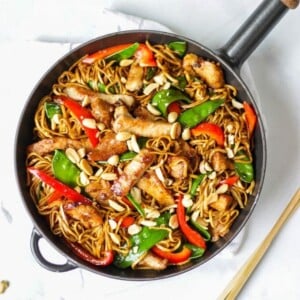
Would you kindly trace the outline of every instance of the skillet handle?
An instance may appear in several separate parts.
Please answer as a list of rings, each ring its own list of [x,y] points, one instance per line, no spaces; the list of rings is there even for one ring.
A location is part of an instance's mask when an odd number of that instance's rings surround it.
[[[264,0],[254,11],[242,25],[233,35],[225,45],[216,51],[218,55],[224,59],[231,67],[237,71],[239,71],[244,62],[252,53],[260,43],[281,19],[290,8],[295,8],[299,5],[299,0]]]
[[[41,266],[50,271],[55,272],[64,272],[72,270],[76,268],[77,268],[77,266],[68,261],[64,264],[55,264],[50,262],[45,259],[40,250],[39,244],[39,240],[43,237],[42,236],[35,228],[32,231],[30,243],[32,253],[35,259]]]

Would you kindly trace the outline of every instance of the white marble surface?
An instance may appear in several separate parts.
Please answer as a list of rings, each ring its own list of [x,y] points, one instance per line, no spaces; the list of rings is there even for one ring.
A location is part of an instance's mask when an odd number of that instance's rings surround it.
[[[234,31],[258,4],[260,0],[196,0],[160,0],[144,1],[136,0],[74,1],[0,0],[0,35],[2,115],[0,119],[2,143],[1,151],[2,163],[0,210],[0,280],[10,280],[10,286],[0,299],[68,300],[81,299],[163,299],[175,299],[190,298],[216,299],[227,283],[267,234],[285,206],[300,184],[300,107],[299,88],[300,66],[299,58],[300,48],[300,9],[289,12],[246,62],[252,73],[251,86],[264,116],[267,138],[267,152],[268,156],[266,177],[260,199],[249,221],[247,234],[238,252],[230,256],[222,253],[209,262],[185,274],[160,281],[142,282],[129,282],[110,279],[79,269],[64,273],[52,273],[39,266],[32,257],[29,246],[32,224],[23,206],[16,184],[14,169],[14,137],[18,119],[25,101],[39,78],[54,61],[69,50],[69,42],[79,43],[103,33],[117,24],[108,24],[109,20],[99,18],[100,12],[106,7],[160,22],[179,34],[184,35],[214,49],[223,45]],[[299,279],[300,259],[299,229],[300,225],[300,211],[297,211],[284,227],[259,266],[241,293],[239,299],[300,299]],[[65,261],[42,240],[44,251],[50,259],[60,262]]]

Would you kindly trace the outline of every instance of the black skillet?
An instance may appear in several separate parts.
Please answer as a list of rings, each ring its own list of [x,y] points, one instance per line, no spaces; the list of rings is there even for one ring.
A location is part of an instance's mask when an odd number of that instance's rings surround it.
[[[210,260],[228,245],[246,224],[258,200],[263,184],[266,166],[266,143],[265,132],[260,112],[250,92],[238,73],[243,63],[269,32],[290,8],[296,8],[300,0],[264,0],[224,46],[215,51],[187,38],[173,34],[155,31],[132,31],[120,32],[100,37],[83,44],[66,55],[53,65],[37,84],[26,103],[19,121],[15,144],[15,167],[18,184],[25,207],[31,218],[34,225],[31,237],[31,250],[38,263],[46,269],[56,272],[65,272],[79,267],[101,275],[124,280],[152,280],[177,275],[192,269]],[[230,231],[226,236],[210,246],[203,257],[181,266],[172,266],[163,271],[133,270],[129,268],[125,270],[118,269],[112,265],[104,268],[93,266],[74,255],[61,239],[52,234],[46,221],[38,212],[30,196],[26,182],[26,171],[25,162],[27,145],[32,144],[34,122],[33,117],[38,103],[42,97],[50,92],[52,86],[56,81],[59,75],[81,57],[89,53],[117,44],[135,42],[143,42],[148,39],[152,44],[164,44],[171,41],[180,40],[186,41],[188,45],[188,52],[193,52],[199,55],[219,62],[225,72],[226,81],[238,88],[238,98],[250,102],[254,107],[258,115],[258,123],[254,135],[255,148],[254,153],[256,186],[248,204],[234,223]],[[41,253],[39,243],[41,237],[45,239],[60,253],[66,258],[66,262],[62,264],[55,264],[48,261]]]

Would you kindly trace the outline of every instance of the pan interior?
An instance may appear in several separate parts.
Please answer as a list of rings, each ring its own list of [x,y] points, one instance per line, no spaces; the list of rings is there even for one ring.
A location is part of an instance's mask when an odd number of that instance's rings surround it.
[[[128,31],[112,34],[98,38],[84,44],[78,47],[63,57],[53,66],[47,71],[34,88],[25,105],[19,122],[15,144],[15,167],[17,176],[17,180],[21,195],[26,209],[32,219],[34,225],[42,235],[46,239],[62,254],[69,260],[80,267],[105,276],[126,280],[150,280],[163,278],[176,275],[192,269],[208,261],[225,248],[240,231],[248,220],[257,202],[262,186],[264,177],[266,160],[266,144],[263,126],[257,106],[248,89],[243,81],[230,65],[216,55],[215,52],[187,38],[173,34],[153,31]],[[50,92],[52,86],[63,71],[67,69],[82,56],[110,46],[123,43],[139,42],[143,42],[148,39],[151,44],[161,44],[168,43],[172,41],[183,40],[187,42],[188,46],[188,52],[193,52],[205,58],[211,59],[220,63],[225,73],[226,81],[238,88],[238,98],[250,102],[254,107],[258,115],[258,125],[255,131],[254,136],[255,149],[254,154],[255,164],[256,186],[255,190],[246,208],[240,214],[228,234],[210,247],[202,258],[190,262],[181,266],[172,266],[163,271],[133,270],[129,269],[121,270],[111,266],[104,268],[98,268],[84,262],[74,255],[62,240],[53,235],[50,231],[48,225],[43,217],[39,215],[29,193],[26,183],[26,169],[25,165],[26,155],[26,147],[33,142],[33,137],[32,133],[34,125],[33,121],[35,110],[41,98],[46,94]]]

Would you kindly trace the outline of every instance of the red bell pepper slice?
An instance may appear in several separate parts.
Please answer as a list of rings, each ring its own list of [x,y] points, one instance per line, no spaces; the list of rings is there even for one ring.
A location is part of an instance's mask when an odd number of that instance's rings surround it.
[[[55,190],[55,193],[59,193],[74,202],[89,205],[93,204],[92,203],[92,201],[86,197],[69,187],[48,174],[44,171],[36,168],[34,167],[28,167],[27,170],[33,175],[39,178],[41,181],[50,186]],[[55,200],[58,198],[54,198]]]
[[[123,218],[120,225],[123,228],[127,228],[135,222],[135,218],[132,216],[127,216]]]
[[[131,203],[127,197],[122,197],[122,201],[131,208],[134,208],[134,205],[132,203],[132,201]]]
[[[226,184],[230,186],[234,185],[239,179],[239,176],[235,175],[230,177],[229,177],[223,180],[221,180],[219,184],[222,185],[222,184]]]
[[[126,44],[122,44],[110,47],[103,49],[100,50],[83,58],[82,62],[84,63],[91,64],[95,61],[101,59],[103,59],[127,48],[131,46],[133,44],[127,43]],[[139,46],[137,50],[134,55],[138,61],[141,67],[156,67],[157,65],[153,52],[144,44],[139,44]]]
[[[103,49],[100,50],[83,58],[82,62],[84,63],[91,64],[95,61],[97,60],[104,59],[104,58],[127,48],[133,44],[128,43],[126,44],[121,44]]]
[[[182,199],[183,199],[182,195],[178,197],[176,213],[177,213],[177,215],[179,226],[182,232],[188,241],[192,244],[201,248],[206,249],[206,243],[202,236],[196,231],[191,228],[187,223],[186,220],[185,209],[182,203]]]
[[[155,246],[151,248],[151,251],[161,258],[165,258],[169,261],[168,262],[175,264],[181,263],[186,261],[191,257],[192,251],[192,250],[184,246],[180,252],[175,252],[165,251],[156,246]]]
[[[153,53],[145,44],[140,44],[136,52],[135,53],[135,57],[139,63],[140,66],[143,67],[156,67],[157,65],[154,54]]]
[[[65,107],[66,106],[73,113],[80,122],[93,147],[97,146],[99,142],[99,130],[96,128],[91,128],[83,125],[83,120],[86,119],[94,119],[94,118],[90,110],[84,107],[77,101],[65,96],[58,96],[57,99],[59,99]]]
[[[248,102],[244,101],[243,104],[243,108],[244,106],[246,120],[248,128],[249,134],[250,138],[251,137],[256,125],[257,119],[257,117],[255,111],[252,106]]]
[[[167,108],[168,113],[172,112],[176,112],[176,113],[180,114],[182,110],[181,108],[180,103],[175,101],[175,102],[170,103]]]
[[[48,197],[47,202],[50,203],[51,203],[59,199],[62,195],[61,193],[56,190]]]
[[[114,258],[114,254],[113,251],[105,251],[103,254],[104,256],[100,258],[98,258],[94,256],[89,253],[77,243],[72,242],[68,242],[72,250],[77,256],[86,261],[94,265],[99,266],[106,266],[112,263]]]
[[[206,134],[213,138],[219,146],[224,146],[225,136],[224,138],[224,133],[221,127],[213,123],[205,122],[204,123],[200,123],[200,124],[196,126],[191,129],[191,132],[193,136],[197,136],[201,134]]]

